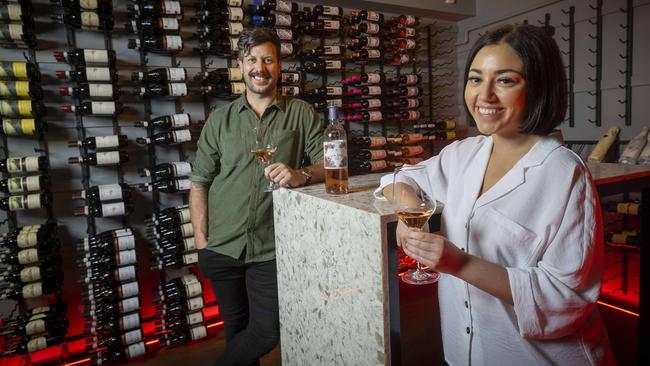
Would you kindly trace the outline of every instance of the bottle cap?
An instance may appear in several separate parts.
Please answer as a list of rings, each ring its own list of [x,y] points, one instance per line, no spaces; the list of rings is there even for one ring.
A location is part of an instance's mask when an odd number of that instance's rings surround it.
[[[56,70],[56,76],[61,79],[68,79],[69,75],[69,71],[58,70],[57,72]]]
[[[253,16],[252,18],[252,22],[254,26],[261,26],[264,19],[264,17],[260,16]]]
[[[129,39],[128,42],[128,47],[129,49],[133,49],[140,48],[140,40],[138,39]]]
[[[337,120],[337,106],[332,104],[329,104],[328,107],[328,121],[333,121]]]
[[[54,58],[58,61],[56,62],[66,62],[67,60],[66,61],[67,52],[59,51],[54,51],[53,54]]]
[[[67,87],[60,87],[59,90],[59,94],[62,96],[67,96],[71,94],[71,89],[73,88]]]
[[[75,112],[75,106],[71,105],[64,105],[60,107],[60,111],[68,113]]]
[[[133,72],[131,75],[131,80],[135,81],[142,80],[144,75],[142,72]]]

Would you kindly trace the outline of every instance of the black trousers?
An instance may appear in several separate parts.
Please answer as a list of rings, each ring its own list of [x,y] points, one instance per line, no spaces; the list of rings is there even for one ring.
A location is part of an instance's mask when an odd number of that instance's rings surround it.
[[[279,340],[279,323],[276,260],[247,264],[242,260],[219,254],[207,249],[199,250],[199,264],[202,275],[211,281],[224,326],[226,345],[225,353],[216,362],[213,366],[259,365],[259,358],[272,350],[277,344]]]

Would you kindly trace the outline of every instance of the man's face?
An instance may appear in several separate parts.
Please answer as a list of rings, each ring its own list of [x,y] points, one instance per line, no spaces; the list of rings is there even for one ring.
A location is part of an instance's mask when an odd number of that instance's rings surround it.
[[[277,92],[277,84],[281,69],[280,61],[277,56],[276,48],[270,41],[250,48],[249,53],[244,56],[242,60],[237,60],[241,70],[248,93],[254,93],[261,97],[275,96]]]

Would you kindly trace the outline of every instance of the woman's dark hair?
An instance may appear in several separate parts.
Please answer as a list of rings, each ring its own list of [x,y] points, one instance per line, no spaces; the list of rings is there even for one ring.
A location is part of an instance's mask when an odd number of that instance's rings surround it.
[[[503,25],[489,31],[480,37],[473,46],[469,53],[464,76],[464,91],[467,86],[469,70],[476,55],[483,47],[505,43],[514,49],[522,59],[524,70],[523,70],[526,87],[525,116],[520,129],[522,133],[534,135],[547,135],[556,127],[563,122],[567,107],[567,84],[565,71],[559,48],[554,40],[550,29],[528,25]],[[471,122],[475,122],[465,103],[465,109]]]
[[[250,49],[261,44],[268,42],[272,43],[275,46],[277,59],[279,61],[281,56],[280,51],[280,40],[275,30],[270,28],[250,28],[243,30],[239,37],[238,44],[239,53],[238,54],[238,59],[241,60],[250,52]]]

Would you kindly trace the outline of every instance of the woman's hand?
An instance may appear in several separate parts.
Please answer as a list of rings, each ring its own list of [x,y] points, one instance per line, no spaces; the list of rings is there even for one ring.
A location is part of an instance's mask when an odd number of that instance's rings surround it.
[[[453,275],[459,272],[468,259],[468,256],[445,237],[440,235],[408,229],[404,224],[401,233],[399,223],[397,231],[398,241],[402,246],[406,254],[415,260],[419,261],[423,264],[436,271]]]

